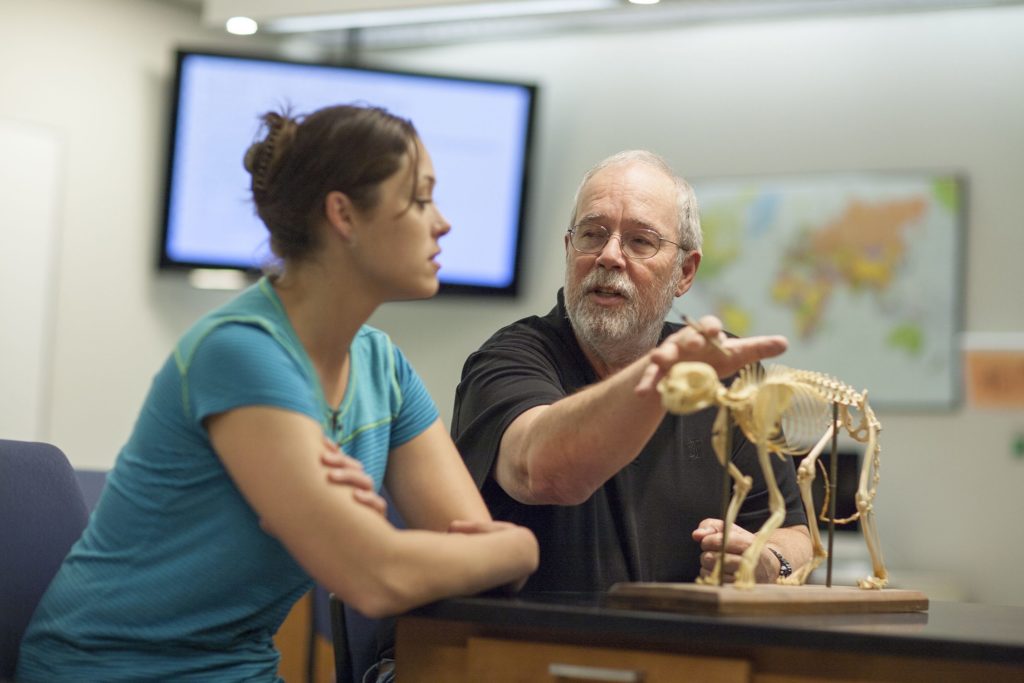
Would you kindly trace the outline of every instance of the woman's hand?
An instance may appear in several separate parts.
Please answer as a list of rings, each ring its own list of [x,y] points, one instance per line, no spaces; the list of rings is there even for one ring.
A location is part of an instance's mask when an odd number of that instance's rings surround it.
[[[360,503],[386,517],[387,505],[385,499],[376,493],[373,479],[365,473],[362,463],[341,451],[338,445],[325,436],[323,440],[323,448],[321,454],[321,462],[327,469],[327,478],[330,483],[353,486],[353,497]]]
[[[519,526],[510,522],[493,520],[487,521],[453,520],[449,526],[448,533],[462,533],[466,534],[487,533],[515,529]]]
[[[449,533],[475,534],[492,533],[515,530],[519,529],[528,531],[525,527],[521,527],[510,522],[493,520],[485,521],[453,520],[448,529]],[[524,586],[530,575],[528,575],[512,583],[497,587],[495,591],[511,594],[518,593]]]

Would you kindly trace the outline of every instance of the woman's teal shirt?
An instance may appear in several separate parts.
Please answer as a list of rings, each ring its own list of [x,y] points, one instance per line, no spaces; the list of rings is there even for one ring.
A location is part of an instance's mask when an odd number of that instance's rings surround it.
[[[262,531],[255,511],[247,504],[213,450],[203,423],[205,417],[243,406],[274,406],[313,417],[347,454],[359,459],[380,488],[390,451],[418,435],[437,419],[437,408],[405,358],[384,333],[363,325],[352,344],[349,384],[340,406],[328,406],[310,361],[298,339],[271,284],[265,278],[190,328],[155,378],[132,433],[117,460],[85,533],[72,549],[36,611],[22,644],[16,681],[277,681],[278,656],[271,639],[295,601],[311,588],[312,580],[279,542]]]

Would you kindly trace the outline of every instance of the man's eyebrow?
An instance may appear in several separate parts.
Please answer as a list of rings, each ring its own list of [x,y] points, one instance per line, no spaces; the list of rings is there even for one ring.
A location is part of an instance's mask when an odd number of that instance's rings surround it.
[[[433,189],[436,184],[436,178],[432,175],[427,174],[420,177],[421,182],[426,184],[426,189],[429,191]]]

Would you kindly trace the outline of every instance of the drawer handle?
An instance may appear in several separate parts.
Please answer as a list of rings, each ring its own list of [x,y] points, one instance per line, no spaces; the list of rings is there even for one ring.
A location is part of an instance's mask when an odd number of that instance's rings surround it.
[[[553,663],[549,665],[548,671],[551,676],[568,680],[597,681],[612,683],[642,683],[644,676],[641,671],[600,667],[583,666],[557,663]]]

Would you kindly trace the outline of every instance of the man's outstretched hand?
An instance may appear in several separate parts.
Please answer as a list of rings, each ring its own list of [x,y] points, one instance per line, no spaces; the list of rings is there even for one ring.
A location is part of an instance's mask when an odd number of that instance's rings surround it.
[[[670,336],[649,355],[650,362],[636,388],[637,394],[647,395],[655,391],[658,383],[677,362],[706,362],[714,369],[720,378],[728,377],[746,365],[779,355],[787,349],[788,343],[785,337],[778,335],[730,338],[723,333],[721,320],[713,316],[704,316],[696,324],[692,323]]]

